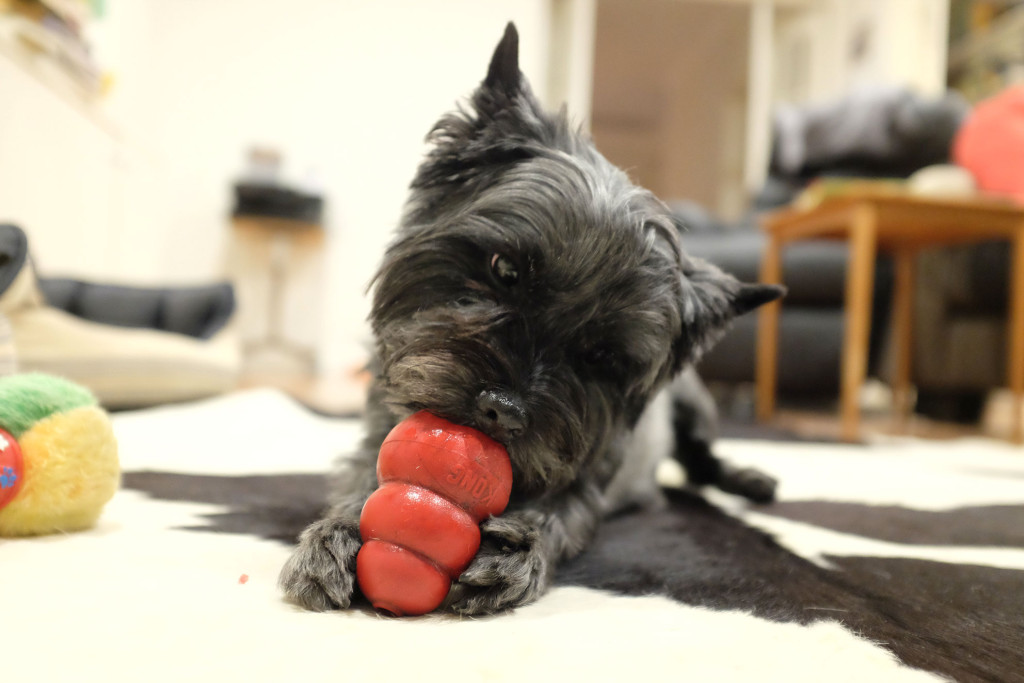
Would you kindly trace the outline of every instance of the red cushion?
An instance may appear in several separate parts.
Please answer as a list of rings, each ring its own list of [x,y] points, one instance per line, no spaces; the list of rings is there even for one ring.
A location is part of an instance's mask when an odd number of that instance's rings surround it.
[[[973,174],[979,190],[1013,196],[1024,202],[1024,86],[1015,86],[1007,89],[995,96],[978,104],[963,124],[955,137],[953,151],[954,160]]]

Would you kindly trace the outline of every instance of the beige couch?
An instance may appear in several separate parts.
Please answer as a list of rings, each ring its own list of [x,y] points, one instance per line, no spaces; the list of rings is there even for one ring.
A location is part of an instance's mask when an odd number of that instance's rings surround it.
[[[195,399],[223,393],[236,385],[241,365],[241,351],[239,338],[230,322],[207,340],[157,329],[134,328],[94,322],[47,304],[29,259],[25,259],[20,270],[0,295],[0,314],[8,319],[20,371],[42,371],[66,377],[91,389],[105,406],[110,408],[135,407]]]

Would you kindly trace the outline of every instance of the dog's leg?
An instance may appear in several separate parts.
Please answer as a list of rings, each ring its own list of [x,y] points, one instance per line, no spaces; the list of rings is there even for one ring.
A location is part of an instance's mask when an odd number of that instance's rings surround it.
[[[377,487],[376,464],[380,446],[398,420],[384,404],[381,385],[374,381],[369,390],[364,418],[366,433],[361,449],[351,456],[341,460],[332,480],[332,506],[324,517],[304,530],[292,555],[281,570],[278,583],[288,599],[305,608],[317,611],[347,608],[356,589],[356,557],[360,547],[359,519],[364,502]],[[379,369],[374,359],[369,369],[376,373]]]
[[[579,553],[592,536],[601,516],[602,500],[594,485],[580,483],[573,492],[564,493],[545,501],[533,502],[530,506],[506,511],[503,515],[486,520],[481,526],[482,540],[478,554],[451,588],[444,605],[445,609],[464,615],[478,615],[489,614],[530,603],[544,593],[559,562]]]
[[[673,423],[676,439],[674,456],[686,470],[688,482],[696,486],[713,485],[724,491],[742,496],[759,503],[767,503],[774,500],[777,480],[755,469],[737,467],[715,456],[712,450],[712,444],[717,435],[717,411],[714,400],[694,370],[690,368],[683,371],[671,386],[673,406]]]
[[[296,548],[279,575],[279,585],[289,600],[307,609],[321,611],[348,607],[355,589],[356,556],[361,545],[359,530],[359,517],[364,502],[377,486],[375,471],[377,449],[365,448],[348,461],[339,474],[341,494],[324,518],[307,527],[301,535]]]

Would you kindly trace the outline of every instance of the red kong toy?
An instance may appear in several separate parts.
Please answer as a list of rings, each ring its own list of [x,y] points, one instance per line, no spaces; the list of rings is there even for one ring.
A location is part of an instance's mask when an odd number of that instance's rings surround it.
[[[363,543],[357,557],[357,581],[362,592],[375,607],[398,616],[426,614],[441,605],[452,583],[465,569],[476,554],[480,544],[480,523],[491,515],[499,515],[508,504],[512,480],[511,464],[503,446],[475,429],[454,424],[429,413],[419,411],[393,428],[381,446],[376,471],[380,487],[365,502],[360,519],[360,532]]]

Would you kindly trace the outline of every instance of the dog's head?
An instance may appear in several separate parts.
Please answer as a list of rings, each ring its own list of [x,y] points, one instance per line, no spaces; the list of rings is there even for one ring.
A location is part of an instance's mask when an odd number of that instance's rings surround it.
[[[371,321],[377,339],[383,399],[400,416],[423,409],[480,429],[508,445],[517,489],[529,493],[565,488],[588,463],[600,468],[615,436],[634,425],[653,394],[686,364],[695,361],[735,316],[780,296],[779,288],[742,284],[707,263],[686,257],[679,245],[677,227],[666,207],[601,156],[586,137],[571,128],[564,113],[554,117],[542,110],[518,68],[518,36],[510,24],[468,109],[443,116],[428,137],[433,146],[414,179],[405,217],[376,277]]]

